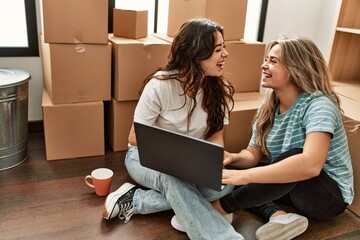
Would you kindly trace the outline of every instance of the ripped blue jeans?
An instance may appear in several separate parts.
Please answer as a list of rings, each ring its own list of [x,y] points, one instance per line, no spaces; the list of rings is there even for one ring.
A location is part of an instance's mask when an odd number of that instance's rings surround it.
[[[134,214],[148,214],[173,209],[190,239],[243,239],[242,235],[236,232],[232,226],[211,206],[210,202],[218,199],[233,191],[233,186],[229,185],[225,186],[221,192],[205,188],[200,188],[193,184],[181,180],[177,178],[142,166],[139,161],[138,151],[136,147],[129,147],[125,159],[125,165],[132,179],[140,185],[150,189],[143,189],[139,188],[135,192],[133,200]]]

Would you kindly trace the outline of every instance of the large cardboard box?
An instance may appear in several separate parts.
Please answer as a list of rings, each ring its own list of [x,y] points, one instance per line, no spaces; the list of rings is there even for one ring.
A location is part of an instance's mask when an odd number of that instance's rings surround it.
[[[247,0],[169,0],[168,25],[167,34],[170,36],[175,36],[178,32],[182,24],[186,21],[193,18],[208,18],[218,23],[224,27],[226,40],[239,40],[244,37],[244,33],[247,7]]]
[[[354,188],[355,196],[354,200],[352,204],[348,206],[348,209],[355,213],[359,218],[360,216],[360,151],[358,150],[360,145],[360,120],[355,120],[350,118],[346,118],[345,123],[345,125],[347,129],[347,134],[350,152],[352,162],[354,179]],[[358,104],[358,109],[360,109],[360,104]]]
[[[333,87],[334,85],[334,90],[339,94],[359,103],[360,103],[360,83],[357,83],[353,81],[345,81],[343,82],[334,82]]]
[[[45,89],[44,88],[42,102],[44,129],[46,152],[46,156],[47,160],[55,160],[102,155],[105,155],[104,132],[104,111],[103,102],[93,102],[69,104],[62,104],[54,105],[51,101]]]
[[[48,92],[51,99],[54,104],[85,102],[111,100],[111,44],[102,45],[96,44],[54,44],[44,43],[42,36],[42,40],[41,47],[41,52],[44,81],[44,85]]]
[[[224,32],[225,40],[239,40],[244,38],[245,23],[246,19],[247,4],[247,0],[207,0],[206,7],[206,17],[215,21],[224,27]]]
[[[128,137],[132,123],[133,123],[133,117],[137,101],[123,101],[119,102],[113,99],[109,102],[105,102],[105,113],[106,119],[105,117],[106,126],[105,131],[106,129],[106,140],[109,145],[114,152],[119,151],[123,151],[128,149]]]
[[[137,39],[147,37],[148,33],[148,10],[139,10],[117,9],[113,9],[113,32],[114,36],[129,38]]]
[[[169,0],[168,21],[167,35],[174,37],[178,32],[182,24],[189,19],[196,18],[201,18],[205,17],[206,7],[206,0]]]
[[[241,40],[239,41],[232,41],[226,42],[226,49],[229,53],[229,56],[226,61],[224,69],[223,76],[233,84],[236,92],[250,92],[259,91],[260,87],[261,73],[261,65],[264,59],[265,43],[255,41]]]
[[[42,8],[42,28],[46,43],[83,43],[104,44],[108,44],[108,1],[100,0],[41,0]]]
[[[225,150],[231,152],[239,152],[247,147],[251,137],[252,131],[252,122],[258,108],[263,98],[263,96],[258,92],[249,92],[247,93],[235,93],[234,96],[235,103],[234,108],[230,114],[230,120],[229,125],[225,125],[225,137],[224,135],[225,143]]]
[[[170,52],[170,43],[151,36],[137,40],[133,39],[116,37],[111,34],[108,37],[112,44],[113,60],[113,68],[114,74],[113,78],[112,93],[113,98],[118,101],[130,101],[139,99],[139,91],[145,79],[159,67],[166,65],[168,56]]]
[[[347,97],[340,95],[340,99],[342,103],[342,107],[346,116],[344,122],[347,133],[349,147],[353,170],[354,180],[354,188],[355,196],[354,200],[352,204],[348,206],[348,209],[355,213],[356,215],[360,217],[360,153],[359,149],[360,143],[360,111],[359,113],[360,105],[360,100],[359,102]]]

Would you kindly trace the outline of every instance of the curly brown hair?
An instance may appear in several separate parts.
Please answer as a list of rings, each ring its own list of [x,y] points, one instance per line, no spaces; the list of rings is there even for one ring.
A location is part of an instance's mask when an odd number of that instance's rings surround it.
[[[186,97],[185,93],[189,90],[196,93],[202,90],[203,94],[202,108],[208,113],[207,123],[207,128],[204,135],[205,140],[224,127],[224,118],[228,116],[233,107],[234,103],[233,96],[234,92],[234,88],[231,83],[225,80],[223,76],[218,77],[210,76],[206,76],[199,63],[211,57],[215,49],[216,41],[216,33],[218,30],[224,38],[224,32],[223,27],[208,19],[193,19],[184,23],[181,27],[179,32],[175,37],[172,43],[167,65],[159,68],[146,79],[143,86],[140,91],[140,94],[147,83],[153,78],[164,80],[175,79],[181,83],[184,87],[184,94],[185,102],[183,108],[186,103]],[[192,94],[192,99],[194,103],[192,108],[188,111],[188,128],[193,111],[197,104],[196,99],[196,94]],[[164,71],[166,75],[158,75],[154,76],[157,71]]]

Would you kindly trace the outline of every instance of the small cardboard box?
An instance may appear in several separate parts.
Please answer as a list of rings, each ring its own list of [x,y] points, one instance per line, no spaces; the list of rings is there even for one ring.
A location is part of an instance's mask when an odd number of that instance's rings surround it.
[[[139,91],[145,79],[159,67],[164,66],[167,62],[167,58],[170,52],[170,43],[151,36],[137,40],[133,39],[116,37],[110,34],[109,39],[112,44],[113,60],[113,71],[114,71],[112,95],[116,101],[130,101],[139,99]]]
[[[44,43],[42,36],[41,51],[44,81],[44,87],[46,88],[51,99],[54,104],[73,103],[82,102],[103,101],[111,99],[111,44],[104,45],[96,44],[54,44]]]
[[[120,37],[137,39],[147,37],[148,31],[148,10],[137,10],[117,9],[113,9],[113,32],[114,36]]]
[[[76,43],[99,44],[108,44],[108,1],[100,0],[41,0],[40,5],[41,3],[43,32],[45,38],[45,42],[50,43]]]
[[[114,152],[119,151],[123,151],[128,149],[128,138],[131,126],[133,122],[133,117],[137,102],[138,101],[123,101],[119,102],[114,99],[113,98],[110,102],[106,102],[105,105],[106,139],[111,148]]]
[[[42,102],[44,129],[46,152],[46,156],[47,160],[54,160],[74,158],[83,157],[103,155],[105,154],[104,134],[104,111],[103,102],[93,102],[69,104],[64,104],[54,105],[51,101],[45,89],[44,88]]]
[[[252,133],[252,122],[258,108],[263,98],[263,96],[258,92],[249,92],[247,93],[235,93],[234,96],[235,103],[234,108],[230,114],[230,120],[229,124],[225,126],[225,137],[224,135],[225,143],[225,150],[227,151],[236,153],[247,147],[251,137]]]
[[[224,27],[225,39],[228,40],[239,40],[244,37],[244,33],[247,7],[247,0],[169,0],[169,4],[168,25],[167,34],[173,37],[177,34],[182,24],[190,19],[197,18],[208,18],[218,23]]]
[[[235,88],[235,92],[255,92],[259,91],[260,87],[261,73],[261,65],[264,59],[265,43],[254,41],[240,40],[242,41],[230,41],[226,42],[226,49],[229,53],[229,57],[227,59],[225,63],[224,69],[223,76],[233,84]]]

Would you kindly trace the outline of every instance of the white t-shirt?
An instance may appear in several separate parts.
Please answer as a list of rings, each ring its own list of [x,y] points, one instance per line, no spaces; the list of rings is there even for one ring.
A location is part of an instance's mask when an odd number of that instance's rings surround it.
[[[149,125],[153,125],[173,131],[185,134],[202,139],[204,138],[204,132],[207,127],[207,114],[201,106],[203,95],[201,90],[196,96],[197,104],[193,112],[188,132],[187,125],[187,117],[189,109],[193,106],[194,101],[186,95],[186,105],[184,106],[185,99],[183,90],[179,81],[175,79],[165,80],[159,80],[153,77],[146,85],[141,95],[135,110],[134,121]],[[228,124],[228,118],[225,117],[224,124]]]

